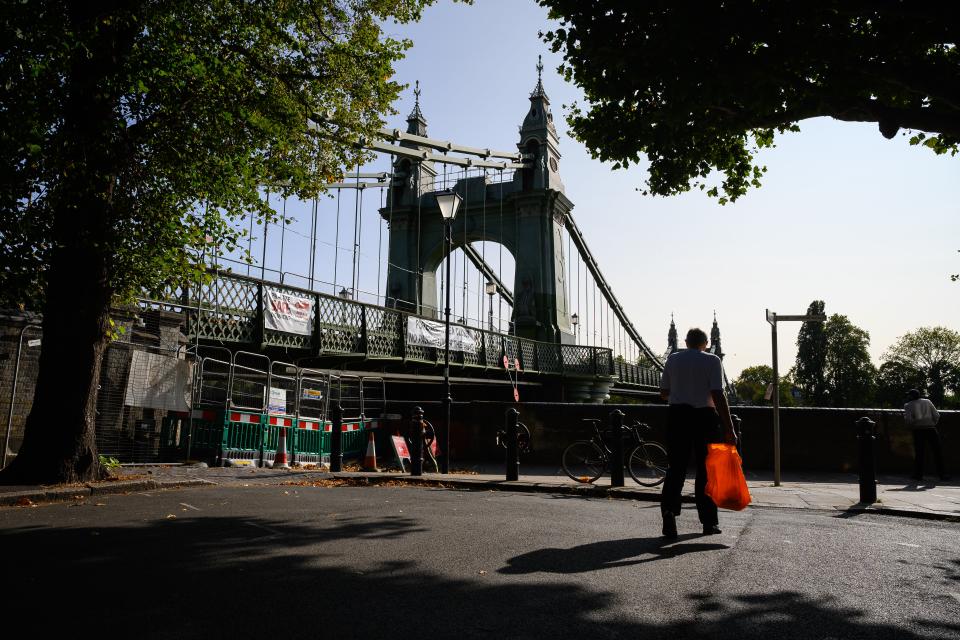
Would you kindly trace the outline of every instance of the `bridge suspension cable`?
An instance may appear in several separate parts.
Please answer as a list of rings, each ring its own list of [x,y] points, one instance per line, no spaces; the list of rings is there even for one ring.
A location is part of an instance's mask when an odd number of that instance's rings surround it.
[[[602,297],[607,303],[625,331],[642,354],[656,365],[663,366],[660,358],[645,342],[627,316],[601,271],[581,232],[569,211],[565,217],[565,226],[589,272],[593,277],[595,292],[598,287]],[[596,314],[596,303],[594,302],[594,314]]]

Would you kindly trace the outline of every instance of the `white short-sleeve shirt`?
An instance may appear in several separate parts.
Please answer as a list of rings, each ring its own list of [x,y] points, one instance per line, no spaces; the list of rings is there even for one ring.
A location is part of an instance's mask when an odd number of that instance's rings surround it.
[[[711,391],[723,391],[723,380],[722,363],[716,355],[704,352],[697,349],[686,349],[670,355],[665,364],[661,379],[660,388],[669,390],[669,404],[688,404],[694,407],[715,407]]]

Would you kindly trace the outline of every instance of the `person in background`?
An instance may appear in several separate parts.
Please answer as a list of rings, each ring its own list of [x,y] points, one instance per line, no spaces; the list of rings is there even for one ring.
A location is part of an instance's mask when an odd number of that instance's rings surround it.
[[[724,394],[722,364],[717,356],[706,352],[707,336],[700,328],[689,329],[686,338],[686,349],[671,354],[665,364],[660,385],[661,397],[669,402],[667,422],[667,442],[669,466],[662,491],[661,508],[663,519],[663,535],[668,538],[677,538],[676,517],[681,511],[681,494],[692,449],[696,462],[695,495],[698,514],[705,535],[719,534],[717,507],[705,493],[707,444],[719,440],[718,424],[722,422],[724,429],[724,440],[730,444],[736,441],[729,407]]]
[[[913,479],[920,481],[923,477],[923,471],[926,445],[929,445],[933,453],[937,472],[941,480],[949,479],[944,470],[939,432],[936,427],[939,420],[939,414],[933,403],[928,398],[922,398],[919,389],[910,389],[907,395],[909,400],[904,406],[904,420],[907,427],[911,428],[913,434],[915,454],[915,469]]]

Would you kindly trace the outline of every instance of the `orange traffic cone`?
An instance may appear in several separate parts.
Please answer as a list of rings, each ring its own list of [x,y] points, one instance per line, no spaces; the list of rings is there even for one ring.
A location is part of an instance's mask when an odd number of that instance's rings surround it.
[[[374,433],[373,431],[369,431],[368,443],[363,463],[363,471],[369,471],[378,472],[376,457]]]
[[[290,468],[286,445],[286,428],[280,427],[279,434],[278,443],[272,467],[275,468]]]

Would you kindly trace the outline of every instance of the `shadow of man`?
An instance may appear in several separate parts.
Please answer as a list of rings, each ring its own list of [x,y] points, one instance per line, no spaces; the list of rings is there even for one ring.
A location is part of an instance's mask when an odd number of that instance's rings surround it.
[[[521,574],[541,572],[565,574],[580,573],[610,568],[635,565],[666,558],[675,557],[690,553],[729,549],[728,545],[717,543],[686,543],[682,541],[702,537],[698,534],[684,534],[673,540],[659,537],[601,541],[577,546],[568,549],[546,548],[519,555],[507,560],[507,565],[497,571],[503,574]]]

